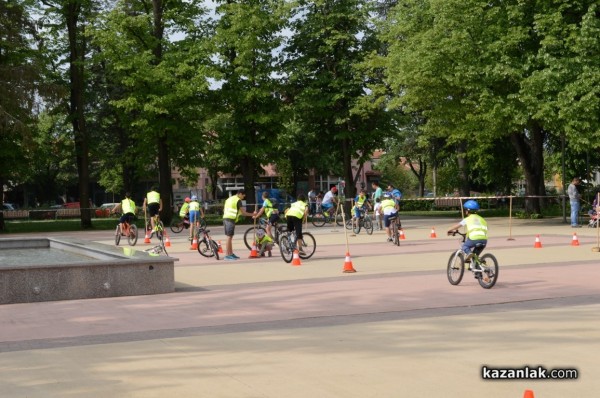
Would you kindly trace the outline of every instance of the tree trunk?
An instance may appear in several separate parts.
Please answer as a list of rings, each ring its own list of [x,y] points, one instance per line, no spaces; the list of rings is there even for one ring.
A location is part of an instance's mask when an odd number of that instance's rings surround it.
[[[346,198],[354,198],[356,195],[356,188],[352,181],[354,181],[352,169],[352,159],[349,139],[345,138],[342,141],[343,165],[343,169],[345,185],[344,194]],[[350,210],[349,203],[351,202],[347,202],[347,206],[345,208],[346,212]]]
[[[92,224],[91,220],[92,212],[90,208],[89,185],[89,138],[86,126],[84,113],[85,105],[84,61],[85,55],[85,36],[78,24],[81,13],[81,4],[75,0],[67,4],[66,21],[68,31],[70,66],[69,70],[70,78],[70,117],[73,129],[79,184],[79,199],[81,211],[81,228],[91,228]]]
[[[512,143],[515,147],[523,169],[526,182],[525,193],[526,196],[545,196],[544,173],[543,145],[545,140],[546,134],[543,130],[537,123],[533,122],[527,132],[512,133],[510,137]],[[542,198],[527,198],[525,202],[525,209],[527,213],[541,214],[541,206]]]
[[[255,205],[257,202],[256,194],[254,186],[254,183],[256,179],[256,167],[255,162],[253,158],[249,156],[245,156],[241,159],[242,177],[243,175],[244,188],[246,192],[246,203],[248,204]],[[255,206],[252,208],[247,211],[253,211]]]
[[[158,158],[159,180],[159,191],[163,204],[162,212],[161,212],[160,217],[163,222],[166,225],[170,224],[173,213],[172,197],[173,199],[171,171],[169,153],[169,148],[167,142],[166,132],[165,134],[158,137]]]
[[[461,142],[458,146],[458,170],[460,184],[458,188],[460,196],[466,197],[470,196],[470,185],[468,169],[467,164],[467,142]]]

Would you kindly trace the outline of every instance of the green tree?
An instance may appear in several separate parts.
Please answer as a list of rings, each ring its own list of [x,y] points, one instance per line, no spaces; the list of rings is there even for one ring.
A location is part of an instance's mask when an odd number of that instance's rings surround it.
[[[291,105],[291,114],[301,125],[301,129],[308,145],[302,148],[303,153],[319,153],[325,162],[340,164],[346,184],[346,196],[355,196],[355,184],[360,173],[353,173],[352,161],[357,160],[360,168],[382,141],[381,127],[385,109],[374,99],[365,100],[367,93],[367,81],[361,70],[362,63],[370,52],[378,47],[370,17],[370,2],[358,0],[327,0],[307,1],[301,0],[296,3],[292,13],[291,29],[293,34],[284,50],[286,58],[282,71],[287,78],[286,98]]]
[[[513,1],[494,3],[477,0],[408,0],[396,6],[388,25],[386,40],[390,47],[389,66],[389,82],[397,95],[391,106],[421,112],[428,119],[423,131],[447,136],[449,143],[461,147],[457,158],[465,164],[460,170],[472,175],[476,166],[483,164],[473,158],[484,153],[476,146],[496,140],[509,140],[517,153],[527,182],[526,195],[544,196],[544,149],[548,136],[565,131],[565,121],[559,118],[561,105],[554,100],[565,95],[565,87],[580,80],[575,73],[558,72],[559,65],[570,64],[570,71],[589,70],[590,61],[573,56],[592,51],[591,45],[573,45],[587,23],[588,39],[595,28],[587,16],[596,9],[593,1],[569,2],[546,0],[527,2]],[[578,84],[579,93],[597,97],[597,88]],[[590,132],[580,128],[568,130],[569,137],[589,137]],[[540,212],[540,200],[530,200],[528,204],[529,211]],[[576,101],[592,108],[598,104],[594,100]],[[543,23],[548,19],[552,21],[550,29]],[[555,32],[570,32],[567,36],[560,36]],[[549,55],[561,61],[554,63]],[[588,77],[587,83],[596,80]]]
[[[209,68],[209,56],[205,40],[211,29],[205,19],[206,11],[199,1],[167,0],[154,0],[150,3],[136,0],[124,0],[116,3],[115,8],[101,17],[97,22],[97,27],[92,34],[95,45],[100,49],[96,62],[105,68],[104,72],[110,84],[106,94],[110,104],[117,109],[116,118],[110,123],[118,126],[117,152],[124,155],[122,169],[128,173],[135,171],[139,176],[143,173],[153,181],[158,175],[159,189],[163,203],[161,218],[167,222],[171,219],[172,199],[171,167],[187,167],[200,164],[199,153],[203,143],[203,131],[196,128],[205,117],[204,107],[209,86],[207,79]]]
[[[280,87],[277,50],[282,40],[281,32],[287,18],[285,2],[265,0],[217,1],[216,11],[219,17],[213,39],[216,59],[216,67],[220,86],[213,91],[213,119],[211,125],[217,133],[219,144],[222,154],[228,161],[227,171],[242,174],[247,197],[251,201],[255,201],[255,192],[254,185],[263,165],[273,161],[275,144],[278,133],[282,130]]]

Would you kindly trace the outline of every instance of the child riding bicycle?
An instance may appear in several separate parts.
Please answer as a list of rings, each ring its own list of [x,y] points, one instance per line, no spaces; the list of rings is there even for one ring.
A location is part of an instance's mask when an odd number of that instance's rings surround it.
[[[463,205],[467,216],[457,224],[451,227],[448,231],[448,235],[451,235],[455,231],[462,227],[466,227],[467,236],[462,246],[462,250],[467,256],[465,261],[469,263],[473,255],[471,250],[477,245],[483,245],[481,251],[485,248],[488,238],[487,234],[488,230],[487,223],[484,218],[477,214],[480,208],[479,204],[474,200],[468,200]]]

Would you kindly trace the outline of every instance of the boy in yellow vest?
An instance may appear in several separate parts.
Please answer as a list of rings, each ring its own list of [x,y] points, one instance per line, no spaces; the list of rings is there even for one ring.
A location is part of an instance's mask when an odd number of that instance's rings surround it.
[[[250,216],[254,216],[257,212],[251,213],[247,212],[242,206],[242,200],[246,197],[245,190],[239,189],[236,194],[228,198],[225,202],[223,212],[223,216],[224,232],[227,237],[226,244],[226,253],[225,260],[233,261],[240,258],[233,253],[232,241],[235,231],[235,224],[241,215]]]
[[[264,256],[265,250],[268,254],[268,257],[272,257],[272,251],[274,244],[273,239],[265,233],[265,230],[261,229],[256,229],[256,240],[257,248],[259,256]]]
[[[451,227],[448,231],[449,235],[463,226],[466,227],[467,236],[463,244],[462,249],[467,256],[465,261],[470,262],[472,255],[472,249],[478,244],[482,244],[484,249],[488,239],[487,232],[488,230],[487,223],[484,218],[478,215],[477,212],[480,208],[479,204],[474,200],[469,200],[463,204],[463,207],[466,211],[466,217],[457,224]]]

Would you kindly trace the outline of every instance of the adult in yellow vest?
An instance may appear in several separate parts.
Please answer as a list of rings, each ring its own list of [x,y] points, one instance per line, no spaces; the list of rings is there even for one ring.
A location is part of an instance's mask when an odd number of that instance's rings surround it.
[[[156,225],[155,215],[156,217],[162,209],[163,205],[162,199],[161,199],[156,186],[152,186],[150,192],[148,192],[144,200],[143,205],[144,213],[147,210],[150,217],[152,229],[154,232]]]
[[[470,260],[472,256],[471,253],[473,248],[478,244],[483,244],[482,251],[486,246],[488,238],[487,234],[488,230],[487,223],[485,219],[477,214],[477,213],[480,208],[479,204],[474,200],[468,200],[463,205],[467,216],[457,224],[453,226],[448,230],[448,234],[450,234],[462,227],[466,227],[467,236],[461,250],[467,255],[467,260]]]
[[[287,230],[290,232],[296,231],[297,244],[299,253],[303,255],[305,254],[303,249],[302,232],[302,225],[304,217],[308,214],[308,205],[306,202],[306,197],[304,194],[300,194],[297,201],[291,204],[290,209],[286,212],[287,226]]]
[[[240,258],[233,253],[232,242],[235,231],[235,224],[241,215],[250,216],[250,217],[254,216],[257,212],[251,213],[247,212],[242,206],[242,200],[246,197],[245,191],[242,189],[237,191],[236,195],[231,196],[225,201],[223,213],[224,232],[227,237],[226,246],[225,260],[236,260]]]
[[[125,198],[113,208],[111,212],[114,213],[120,210],[122,214],[120,218],[121,227],[122,235],[127,237],[129,233],[129,226],[133,220],[135,215],[136,207],[135,203],[130,197],[130,192],[125,192]]]

